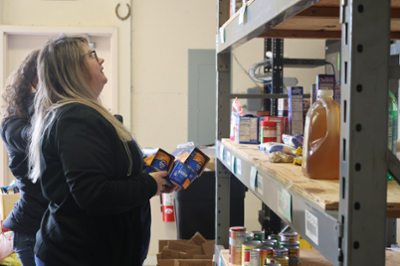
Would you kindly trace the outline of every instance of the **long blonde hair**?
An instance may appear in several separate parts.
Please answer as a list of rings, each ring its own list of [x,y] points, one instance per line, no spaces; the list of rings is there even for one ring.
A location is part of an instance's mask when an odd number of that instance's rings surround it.
[[[40,142],[46,129],[52,122],[55,116],[56,111],[62,106],[73,103],[78,103],[86,105],[96,110],[113,125],[120,139],[124,142],[131,140],[131,135],[128,129],[123,126],[108,110],[101,105],[84,79],[84,73],[89,73],[83,55],[83,43],[88,44],[87,38],[81,37],[75,37],[61,36],[54,40],[48,41],[42,49],[38,59],[38,70],[39,86],[35,98],[35,113],[32,125],[32,138],[30,144],[29,155],[30,177],[35,183],[40,176]]]

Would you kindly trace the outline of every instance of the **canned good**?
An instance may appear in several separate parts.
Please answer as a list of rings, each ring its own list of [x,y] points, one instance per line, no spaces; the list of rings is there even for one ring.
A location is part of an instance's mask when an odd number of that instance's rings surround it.
[[[273,257],[268,257],[267,260],[268,263],[274,263],[279,265],[288,266],[288,259],[289,261],[288,257],[282,256],[271,256]]]
[[[287,258],[288,254],[288,249],[284,247],[278,246],[274,246],[273,249],[274,255],[277,256],[286,256]]]
[[[263,231],[252,231],[251,234],[253,240],[257,240],[262,241],[265,239],[265,232]]]
[[[245,249],[244,252],[245,255],[243,265],[250,266],[259,266],[260,264],[260,250],[257,248],[253,248],[249,249]]]
[[[263,246],[271,246],[271,247],[275,245],[279,245],[278,244],[277,240],[267,239],[269,240],[263,240],[262,243]]]
[[[298,266],[299,264],[299,253],[300,249],[299,246],[286,246],[286,247],[288,250],[289,266]]]
[[[242,264],[242,245],[245,241],[246,233],[246,228],[244,227],[231,227],[229,230],[229,263],[238,265]]]
[[[281,241],[280,244],[280,246],[286,247],[287,246],[299,246],[300,244],[300,242],[298,241]]]
[[[259,248],[260,252],[260,266],[264,266],[264,265],[266,262],[266,258],[272,256],[273,256],[273,248],[269,246],[263,246]]]
[[[262,245],[260,241],[253,240],[251,241],[247,241],[242,244],[242,255],[241,262],[242,266],[246,266],[244,264],[244,251],[247,249],[251,249],[260,248]]]
[[[252,241],[253,239],[251,235],[251,234],[246,233],[246,241]]]
[[[296,232],[284,232],[286,233],[281,233],[280,236],[280,240],[283,241],[296,241],[298,238],[298,233]]]
[[[270,234],[272,235],[268,235],[268,239],[271,240],[276,240],[279,245],[280,240],[280,236],[275,234]]]

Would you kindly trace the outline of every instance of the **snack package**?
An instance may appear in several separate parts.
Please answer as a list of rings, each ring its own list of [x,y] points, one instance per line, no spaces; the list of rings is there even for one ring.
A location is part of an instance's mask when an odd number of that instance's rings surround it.
[[[271,162],[276,163],[291,163],[293,162],[295,157],[294,156],[284,152],[278,151],[274,152],[268,153],[268,156]]]
[[[284,152],[290,155],[295,156],[295,150],[297,150],[293,147],[285,144],[274,142],[267,142],[269,143],[265,143],[258,145],[259,150],[267,153],[278,152]]]
[[[242,109],[241,105],[239,101],[236,97],[232,104],[231,118],[230,135],[230,139],[233,141],[235,141],[235,135],[236,121],[236,117],[237,115],[242,116],[244,116],[244,113]]]
[[[295,147],[296,148],[303,146],[303,137],[300,135],[289,135],[283,134],[282,137],[284,144]]]

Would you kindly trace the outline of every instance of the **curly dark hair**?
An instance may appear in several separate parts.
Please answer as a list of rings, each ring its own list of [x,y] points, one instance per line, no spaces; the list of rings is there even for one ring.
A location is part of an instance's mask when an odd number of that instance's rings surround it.
[[[37,82],[37,60],[40,50],[34,50],[24,59],[18,67],[8,78],[6,84],[5,90],[2,95],[6,109],[3,118],[2,123],[7,118],[13,115],[17,116],[24,119],[29,119],[26,108],[28,96],[32,93],[32,87],[34,87],[34,83]]]

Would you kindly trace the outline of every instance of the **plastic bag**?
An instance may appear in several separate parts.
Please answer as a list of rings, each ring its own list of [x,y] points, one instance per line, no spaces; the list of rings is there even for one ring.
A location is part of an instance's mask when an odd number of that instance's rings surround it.
[[[235,141],[235,136],[236,120],[236,115],[243,116],[245,115],[242,109],[241,105],[239,101],[236,97],[232,104],[231,118],[230,135],[230,139],[233,141]]]
[[[293,156],[295,156],[295,148],[291,146],[285,144],[274,142],[269,142],[265,143],[258,145],[259,150],[263,151],[267,153],[278,152],[284,152]]]
[[[278,151],[276,152],[272,152],[268,153],[268,156],[271,162],[276,163],[292,163],[294,160],[294,156],[284,152]]]
[[[9,256],[14,252],[12,246],[12,231],[7,231],[9,232],[4,232],[0,233],[0,261],[2,261]]]
[[[15,253],[12,254],[4,259],[0,264],[2,265],[13,266],[22,266],[21,261],[19,259],[17,254]]]
[[[287,145],[292,146],[296,148],[304,146],[303,145],[303,137],[300,135],[289,135],[283,134],[282,136],[283,142]]]

